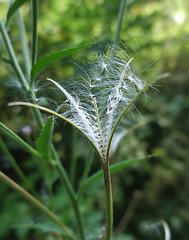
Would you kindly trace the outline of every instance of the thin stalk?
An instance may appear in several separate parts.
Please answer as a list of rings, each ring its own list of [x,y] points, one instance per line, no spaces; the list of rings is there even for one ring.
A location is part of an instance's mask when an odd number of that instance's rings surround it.
[[[39,4],[38,0],[32,0],[32,19],[33,23],[31,24],[33,24],[32,29],[32,67],[37,61],[38,44],[37,30],[38,18]]]
[[[18,10],[16,14],[17,20],[17,24],[19,32],[20,39],[22,52],[23,54],[25,69],[27,77],[28,82],[30,78],[31,66],[30,55],[29,51],[27,38],[26,33],[25,26],[24,24],[22,15],[21,10]]]
[[[29,88],[29,86],[20,67],[19,65],[16,57],[10,40],[6,30],[4,26],[4,25],[0,19],[0,29],[3,39],[4,42],[8,53],[11,61],[12,63],[13,68],[17,77],[21,84],[25,92],[28,92]]]
[[[118,16],[117,25],[115,35],[113,39],[113,44],[114,44],[116,45],[119,39],[120,29],[121,31],[121,26],[123,18],[124,10],[125,10],[126,0],[122,0],[120,6]]]
[[[81,214],[79,207],[78,199],[69,179],[65,170],[61,163],[59,158],[53,146],[52,148],[52,155],[56,162],[54,166],[56,169],[59,175],[59,176],[63,183],[65,187],[72,204],[72,205],[76,219],[79,232],[81,240],[85,240],[85,236],[83,220]]]
[[[59,173],[60,178],[63,182],[67,191],[68,194],[72,203],[73,208],[77,222],[81,240],[85,240],[84,226],[82,218],[79,207],[77,198],[73,188],[67,176],[67,174],[65,170],[60,163],[59,163],[55,165],[56,168],[58,173]]]
[[[105,199],[106,217],[106,234],[105,239],[107,240],[111,240],[113,228],[113,205],[112,188],[111,179],[110,175],[109,166],[108,164],[101,167],[103,167],[104,180],[105,190]]]
[[[0,170],[0,178],[8,185],[16,191],[18,192],[24,197],[28,200],[35,206],[44,213],[54,222],[68,235],[71,239],[76,240],[76,239],[69,229],[59,220],[57,216],[53,213],[40,202],[25,190],[22,188],[15,182],[2,172]]]
[[[73,126],[72,128],[72,137],[71,152],[71,157],[70,172],[70,180],[73,186],[74,186],[76,174],[76,170],[77,162],[76,153],[77,137],[77,132],[75,128]]]
[[[39,129],[42,130],[44,125],[43,119],[41,114],[39,110],[37,109],[32,108],[31,110],[37,123]],[[36,104],[35,98],[34,94],[30,93],[28,93],[28,101],[33,104]]]
[[[85,167],[82,177],[79,189],[77,194],[77,198],[79,201],[81,197],[86,185],[86,183],[89,173],[91,166],[94,156],[94,150],[91,146],[89,152],[88,156],[89,155],[85,165]]]

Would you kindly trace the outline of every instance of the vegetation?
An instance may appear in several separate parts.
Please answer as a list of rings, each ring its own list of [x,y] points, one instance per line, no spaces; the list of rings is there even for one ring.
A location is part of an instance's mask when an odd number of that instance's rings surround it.
[[[188,80],[189,76],[188,63],[189,47],[187,43],[189,32],[187,11],[189,4],[185,0],[163,1],[127,1],[101,0],[93,1],[87,0],[71,1],[5,0],[0,2],[0,27],[1,31],[0,44],[0,166],[0,239],[52,239],[84,239],[88,240],[107,239],[125,240],[148,239],[185,239],[189,238],[188,223],[189,170],[188,155]]]

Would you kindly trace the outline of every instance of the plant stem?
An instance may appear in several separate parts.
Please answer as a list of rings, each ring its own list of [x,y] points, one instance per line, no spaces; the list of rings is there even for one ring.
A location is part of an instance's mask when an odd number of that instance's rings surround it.
[[[125,10],[126,0],[122,0],[120,6],[119,10],[118,17],[117,25],[115,35],[113,39],[113,44],[117,44],[118,40],[119,40],[119,36],[121,28],[121,26],[123,18],[124,10]]]
[[[71,239],[76,240],[76,239],[71,232],[53,213],[40,202],[30,194],[22,188],[16,183],[2,172],[0,170],[0,178],[7,184],[11,187],[18,192],[28,200],[39,209],[44,213],[54,222],[68,235]]]
[[[79,201],[82,195],[85,188],[88,176],[91,166],[94,156],[94,148],[93,150],[92,146],[90,146],[89,152],[88,156],[89,155],[87,160],[85,164],[85,167],[81,181],[77,195],[77,197],[78,201]]]
[[[37,51],[38,45],[37,28],[38,18],[39,4],[38,0],[32,0],[32,12],[33,22],[32,31],[33,29],[32,36],[32,67],[37,61]]]
[[[72,137],[71,152],[72,153],[71,156],[70,172],[70,179],[73,186],[74,186],[76,174],[76,168],[77,162],[76,153],[77,137],[77,132],[75,128],[73,126],[72,129]]]
[[[57,162],[59,163],[55,165],[56,168],[58,173],[59,173],[60,178],[63,182],[67,191],[68,194],[72,203],[73,208],[77,222],[81,240],[85,240],[84,226],[82,218],[79,207],[77,198],[73,188],[70,181],[69,180],[67,176],[67,174],[65,170],[62,166],[60,162]]]
[[[112,188],[111,179],[110,174],[108,160],[107,163],[103,165],[104,180],[105,188],[105,195],[106,219],[106,240],[111,240],[112,233],[113,227],[113,205]]]
[[[28,92],[29,88],[29,86],[20,67],[19,65],[13,49],[9,37],[5,28],[4,25],[0,19],[0,29],[5,45],[11,61],[12,63],[12,65],[17,77],[19,80],[25,92]]]
[[[6,30],[3,24],[0,19],[0,29],[6,48],[7,52],[8,52],[12,65],[16,75],[27,97],[29,102],[35,104],[35,96],[32,88],[30,88],[22,71],[16,57],[10,40]],[[37,109],[32,109],[34,115],[38,124],[39,128],[42,129],[43,125],[43,120],[41,116],[40,111]]]
[[[31,66],[30,55],[29,51],[27,38],[24,24],[23,19],[21,12],[21,10],[18,10],[16,14],[17,20],[17,24],[19,32],[20,39],[21,45],[22,50],[23,54],[25,69],[27,77],[28,82],[30,78]]]

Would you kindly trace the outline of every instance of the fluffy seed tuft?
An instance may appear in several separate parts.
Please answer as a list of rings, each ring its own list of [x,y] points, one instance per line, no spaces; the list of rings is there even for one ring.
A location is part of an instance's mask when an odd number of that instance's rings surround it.
[[[104,162],[107,155],[109,141],[111,137],[112,131],[121,114],[126,107],[138,93],[141,90],[146,86],[145,82],[135,76],[134,71],[131,67],[130,64],[133,59],[128,56],[125,51],[117,47],[113,47],[114,51],[113,53],[111,45],[107,50],[106,54],[104,53],[97,55],[96,60],[91,68],[85,71],[83,69],[84,75],[79,77],[82,83],[77,85],[72,93],[68,92],[63,86],[51,79],[47,79],[50,81],[64,94],[67,99],[61,106],[68,109],[61,114],[66,118],[84,133],[93,144]]]

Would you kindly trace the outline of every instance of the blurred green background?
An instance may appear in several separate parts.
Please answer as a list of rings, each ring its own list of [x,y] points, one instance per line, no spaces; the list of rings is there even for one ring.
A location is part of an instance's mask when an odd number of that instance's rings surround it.
[[[151,239],[164,239],[163,229],[159,221],[163,220],[167,222],[171,231],[172,239],[189,240],[189,153],[188,149],[189,121],[189,22],[188,14],[189,2],[185,0],[127,0],[120,36],[120,40],[128,49],[128,54],[134,58],[133,62],[136,75],[145,80],[151,80],[161,78],[153,85],[158,91],[151,90],[147,92],[148,98],[141,98],[136,105],[143,118],[136,115],[136,119],[141,125],[125,136],[122,140],[112,161],[120,161],[153,153],[158,154],[157,158],[136,164],[113,175],[114,189],[114,228],[118,235],[116,239],[134,240]],[[66,0],[62,1],[56,0],[41,0],[39,15],[39,58],[59,50],[80,45],[91,42],[95,42],[94,46],[53,64],[38,76],[38,86],[43,85],[47,76],[56,80],[68,80],[75,71],[73,61],[82,66],[86,61],[91,59],[91,52],[99,51],[112,41],[115,32],[120,1],[110,0]],[[44,221],[44,217],[29,204],[6,186],[0,182],[0,239],[4,240],[31,239],[59,239],[58,235],[50,233],[44,227],[42,231],[32,224]],[[18,134],[32,144],[35,144],[38,134],[28,108],[7,108],[7,102],[25,99],[17,83],[10,66],[1,59],[0,70],[0,120]],[[87,190],[85,198],[82,203],[82,209],[88,230],[93,235],[90,239],[98,239],[98,229],[103,227],[104,198],[101,180]],[[37,191],[44,195],[44,179],[38,172],[31,156],[19,148],[17,144],[2,136],[4,141],[23,170],[36,187]],[[70,147],[68,143],[71,139],[71,127],[57,121],[54,137],[55,143],[64,165],[69,170],[69,160],[71,153]],[[72,218],[72,213],[66,196],[56,179],[53,186],[54,195],[51,199],[50,206],[57,213],[64,212],[64,221],[70,223]],[[16,16],[10,25],[10,36],[16,52],[17,57],[22,65],[22,57],[20,41],[17,29]],[[82,167],[87,158],[85,150],[88,146],[86,141],[77,143],[78,169],[78,182],[82,172]],[[20,183],[7,158],[0,150],[0,169],[16,181]],[[29,42],[31,37],[31,12],[29,2],[22,7],[23,17],[25,21],[27,34]],[[9,1],[0,1],[0,16],[4,21]],[[0,57],[7,57],[0,36]],[[32,132],[28,135],[23,131],[23,127],[28,125],[32,126]],[[92,172],[99,168],[98,161],[95,157]],[[50,97],[56,100],[58,94],[49,92]],[[165,73],[167,77],[162,77]],[[45,95],[45,90],[41,93]]]

